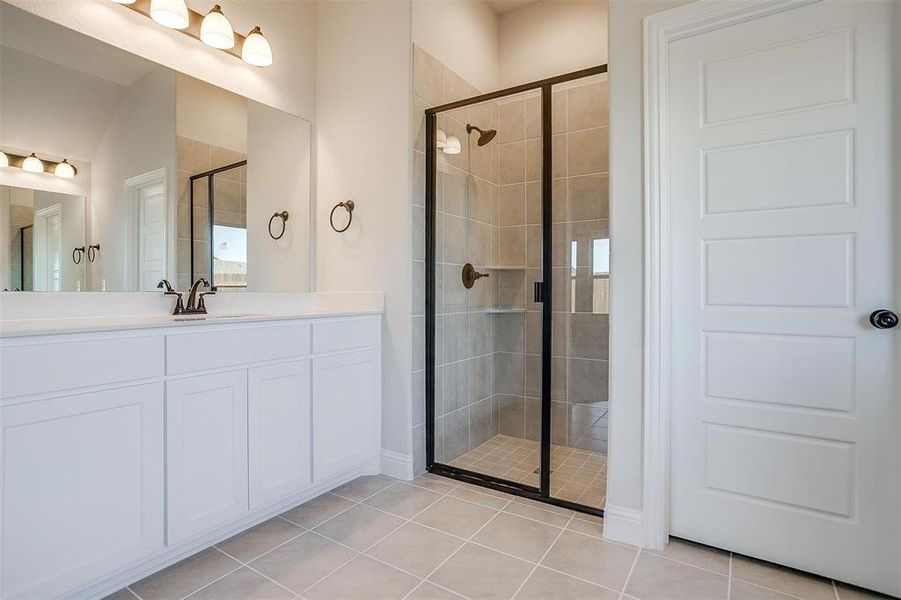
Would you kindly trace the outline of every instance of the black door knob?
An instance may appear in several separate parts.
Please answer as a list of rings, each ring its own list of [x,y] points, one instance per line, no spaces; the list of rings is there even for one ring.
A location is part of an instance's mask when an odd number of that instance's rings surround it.
[[[886,309],[880,309],[871,313],[869,319],[871,324],[878,329],[890,329],[896,327],[899,322],[898,316],[890,310]]]

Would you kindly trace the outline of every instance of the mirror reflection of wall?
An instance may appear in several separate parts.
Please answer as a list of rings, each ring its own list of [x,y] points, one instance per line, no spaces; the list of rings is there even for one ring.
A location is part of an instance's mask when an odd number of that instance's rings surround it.
[[[80,246],[100,246],[82,268],[79,289],[93,291],[154,291],[163,277],[184,291],[196,277],[204,277],[221,289],[280,290],[301,291],[310,289],[311,128],[310,122],[200,81],[0,2],[0,151],[25,158],[33,152],[44,161],[45,172],[27,172],[16,165],[0,169],[0,186],[81,197],[83,214]],[[67,273],[67,259],[60,262],[59,277],[34,279],[34,261],[59,254],[64,260],[73,248],[26,244],[25,257],[10,252],[23,234],[5,220],[16,220],[27,238],[38,231],[23,212],[4,210],[0,229],[11,238],[3,241],[0,289],[76,291],[78,282]],[[283,239],[270,239],[266,225],[273,212],[289,211],[292,217]],[[65,159],[78,169],[73,179],[54,177],[53,165]],[[57,226],[52,211],[40,217],[41,231]],[[24,280],[12,281],[12,270],[25,259]],[[58,221],[64,232],[67,220],[64,213]]]

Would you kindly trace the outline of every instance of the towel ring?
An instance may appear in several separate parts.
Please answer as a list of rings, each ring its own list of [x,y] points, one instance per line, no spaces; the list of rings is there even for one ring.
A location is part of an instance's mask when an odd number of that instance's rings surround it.
[[[75,265],[81,264],[86,249],[83,245],[82,247],[77,247],[73,249],[72,254],[72,259]]]
[[[283,211],[281,212],[277,212],[273,214],[269,221],[268,228],[269,234],[272,239],[276,240],[281,239],[284,234],[286,230],[286,223],[289,218],[289,214],[288,211]],[[282,231],[277,236],[273,234],[272,227],[273,222],[276,218],[280,218],[282,221]]]
[[[88,260],[92,263],[95,261],[97,253],[99,252],[101,247],[100,244],[89,245],[87,252]]]
[[[352,222],[353,212],[355,205],[353,200],[347,200],[349,201],[339,203],[333,207],[330,213],[330,224],[333,230],[338,233],[345,232],[350,226]],[[347,210],[349,218],[347,223],[344,227],[340,229],[335,226],[333,219],[335,211],[340,207],[344,207]]]

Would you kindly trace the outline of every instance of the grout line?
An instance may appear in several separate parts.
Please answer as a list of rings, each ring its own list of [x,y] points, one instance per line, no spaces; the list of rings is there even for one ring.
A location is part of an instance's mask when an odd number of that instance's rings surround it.
[[[626,579],[620,592],[620,600],[622,600],[625,596],[625,591],[630,581],[640,556],[642,551],[642,547],[639,547],[631,566]]]
[[[533,568],[517,589],[511,598],[515,599],[519,594],[529,580],[539,567],[539,566],[548,555],[557,542],[566,530],[574,518],[575,512],[567,522],[565,527],[559,532],[555,538],[535,564]]]
[[[137,593],[132,590],[130,586],[126,586],[125,589],[129,592],[136,598],[139,600],[143,600]]]
[[[732,592],[733,554],[732,552],[729,552],[728,580],[727,591],[727,600],[731,600]]]
[[[831,580],[832,585],[836,600],[841,600],[838,591],[837,586],[835,580]]]

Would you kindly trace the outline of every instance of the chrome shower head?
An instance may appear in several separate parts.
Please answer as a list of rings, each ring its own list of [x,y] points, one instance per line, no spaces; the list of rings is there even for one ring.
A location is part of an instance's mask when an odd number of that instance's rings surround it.
[[[466,130],[469,135],[473,131],[477,131],[479,135],[477,142],[477,146],[484,146],[490,142],[496,135],[497,131],[492,129],[484,130],[478,127],[467,123]]]

